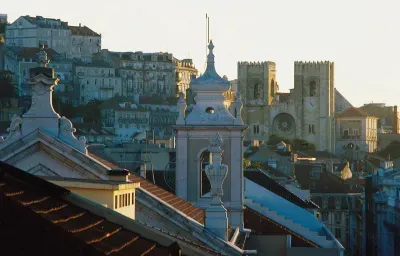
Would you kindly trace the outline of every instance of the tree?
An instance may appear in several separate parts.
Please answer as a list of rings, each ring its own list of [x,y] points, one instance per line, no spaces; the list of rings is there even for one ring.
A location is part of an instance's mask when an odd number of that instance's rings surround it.
[[[284,140],[284,138],[274,134],[273,134],[269,136],[267,143],[267,145],[272,145],[274,146],[280,142]]]
[[[12,84],[11,79],[11,78],[4,77],[0,77],[0,102],[2,106],[7,106],[10,104],[10,100],[17,97],[18,95],[16,87]]]
[[[85,105],[83,110],[84,118],[84,122],[87,122],[99,124],[100,122],[101,117],[100,106],[102,103],[102,101],[98,100],[92,100]]]

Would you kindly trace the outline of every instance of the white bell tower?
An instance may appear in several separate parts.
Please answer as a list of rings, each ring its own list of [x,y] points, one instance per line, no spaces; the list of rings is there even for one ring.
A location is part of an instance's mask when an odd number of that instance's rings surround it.
[[[243,131],[247,128],[241,118],[241,110],[243,106],[239,93],[231,107],[231,111],[224,105],[225,99],[223,93],[229,90],[230,86],[229,82],[220,77],[215,70],[214,56],[213,52],[214,46],[211,40],[208,46],[207,67],[205,73],[200,77],[191,81],[190,87],[196,96],[194,105],[188,109],[182,96],[178,102],[179,116],[175,128],[177,132],[176,139],[177,146],[176,195],[204,209],[208,209],[212,202],[212,185],[206,175],[206,166],[214,161],[215,153],[210,151],[210,139],[219,134],[224,143],[220,146],[222,158],[222,165],[226,165],[228,169],[225,180],[222,185],[223,193],[221,198],[223,205],[227,210],[228,219],[231,226],[243,228],[244,183],[243,178]]]

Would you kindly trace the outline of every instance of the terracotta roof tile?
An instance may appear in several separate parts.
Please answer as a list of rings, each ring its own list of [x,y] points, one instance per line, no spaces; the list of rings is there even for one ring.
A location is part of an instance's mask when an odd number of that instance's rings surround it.
[[[71,34],[74,35],[91,36],[100,36],[100,35],[89,28],[85,26],[69,26],[70,31],[71,29]]]
[[[140,182],[141,188],[152,194],[152,195],[169,204],[178,210],[202,224],[204,224],[204,220],[205,216],[204,210],[198,208],[194,206],[188,202],[180,198],[172,193],[167,191],[160,187],[151,183],[145,179],[137,175],[134,174],[130,176],[130,180],[134,182]]]
[[[63,237],[68,245],[81,243],[81,248],[89,246],[102,253],[95,255],[170,255],[169,249],[142,237],[134,232],[128,230],[103,218],[89,212],[62,199],[63,195],[70,193],[69,191],[4,163],[0,163],[0,197],[3,207],[4,203],[11,202],[2,209],[2,213],[7,213],[19,212],[22,208],[32,212],[29,218],[37,218],[42,220],[49,225],[54,225],[58,227],[53,235]],[[28,225],[23,228],[29,229]],[[0,223],[5,220],[0,220]]]
[[[363,110],[359,108],[351,107],[336,116],[340,118],[353,117],[366,117],[370,116]]]
[[[312,172],[315,165],[311,164],[295,164],[295,172],[296,180],[302,189],[310,189],[310,193],[360,193],[363,191],[361,186],[360,186],[363,182],[359,179],[354,178],[350,180],[345,181],[339,177],[332,173],[323,170],[318,172],[313,176]],[[311,186],[309,185],[314,184]]]

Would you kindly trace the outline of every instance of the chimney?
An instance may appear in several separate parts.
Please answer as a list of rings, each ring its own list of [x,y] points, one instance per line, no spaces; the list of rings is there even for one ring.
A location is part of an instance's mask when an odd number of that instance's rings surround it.
[[[81,27],[81,23],[79,23],[79,27]]]
[[[392,133],[394,134],[398,134],[398,114],[397,105],[394,106],[393,121],[393,129]]]
[[[211,162],[210,164],[206,166],[205,170],[207,177],[210,181],[211,187],[210,194],[211,192],[212,199],[211,203],[205,211],[205,228],[212,232],[217,236],[225,241],[229,240],[228,239],[228,220],[227,211],[222,202],[221,199],[223,195],[223,188],[222,190],[223,183],[228,173],[228,166],[222,163],[222,151],[221,146],[223,141],[221,137],[218,133],[210,140],[209,151],[211,154],[210,158]]]
[[[110,180],[124,182],[128,182],[129,180],[129,171],[126,169],[112,169],[107,172],[107,176],[109,176]]]

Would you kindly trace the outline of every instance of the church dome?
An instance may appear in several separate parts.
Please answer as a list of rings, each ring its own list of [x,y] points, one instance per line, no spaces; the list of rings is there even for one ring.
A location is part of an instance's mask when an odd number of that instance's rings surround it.
[[[208,46],[209,52],[207,59],[207,67],[205,73],[197,79],[191,81],[190,88],[195,92],[220,92],[222,93],[229,90],[230,85],[229,81],[222,78],[218,75],[215,69],[214,55],[213,52],[214,46],[211,40]]]

